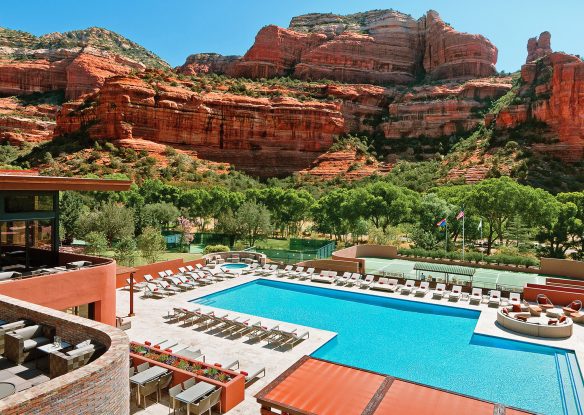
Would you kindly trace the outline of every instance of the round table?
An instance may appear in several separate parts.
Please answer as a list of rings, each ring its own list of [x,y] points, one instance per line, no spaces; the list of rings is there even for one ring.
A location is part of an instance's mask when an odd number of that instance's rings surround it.
[[[13,383],[7,382],[0,382],[0,399],[2,399],[15,393],[16,389],[16,387]]]

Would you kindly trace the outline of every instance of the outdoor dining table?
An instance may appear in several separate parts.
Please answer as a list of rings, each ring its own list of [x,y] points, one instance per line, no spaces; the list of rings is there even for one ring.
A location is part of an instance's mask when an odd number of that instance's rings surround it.
[[[187,415],[190,415],[190,404],[194,402],[213,391],[217,388],[215,385],[202,381],[197,383],[193,386],[176,395],[175,399],[187,404]]]
[[[129,378],[130,382],[142,386],[148,382],[160,377],[168,372],[168,370],[162,367],[158,366],[153,366]],[[140,400],[139,390],[137,390],[137,400],[139,406]]]

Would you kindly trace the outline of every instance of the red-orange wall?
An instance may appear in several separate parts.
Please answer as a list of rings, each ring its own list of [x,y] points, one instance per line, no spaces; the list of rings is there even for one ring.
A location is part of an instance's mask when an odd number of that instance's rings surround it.
[[[135,267],[134,277],[137,283],[144,281],[143,276],[149,274],[158,279],[158,272],[167,270],[169,269],[174,272],[178,272],[178,267],[184,267],[189,264],[193,266],[197,263],[201,264],[205,263],[203,258],[187,262],[182,259],[178,259],[166,261]],[[121,288],[127,286],[127,281],[125,280],[130,278],[130,273],[121,273],[116,275],[116,287]]]
[[[530,284],[524,286],[523,297],[528,301],[535,301],[538,294],[545,294],[555,305],[564,306],[569,304],[575,300],[579,300],[584,303],[584,288],[566,287],[551,285]]]
[[[59,310],[63,310],[70,307],[95,302],[95,320],[115,326],[116,308],[116,265],[114,260],[93,267],[50,275],[39,276],[0,283],[0,293],[15,298]]]

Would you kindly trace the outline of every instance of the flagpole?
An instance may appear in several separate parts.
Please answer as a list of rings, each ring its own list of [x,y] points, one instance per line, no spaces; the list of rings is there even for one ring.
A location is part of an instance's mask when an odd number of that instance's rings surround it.
[[[448,238],[447,225],[447,221],[445,221],[445,250],[446,254],[448,250]]]
[[[482,217],[480,220],[480,230],[481,248],[481,262],[484,258],[484,247],[482,246],[483,242],[483,226]]]
[[[465,219],[464,206],[462,211],[463,213],[462,221],[463,219],[463,225],[462,242],[462,259],[464,262],[465,258]]]

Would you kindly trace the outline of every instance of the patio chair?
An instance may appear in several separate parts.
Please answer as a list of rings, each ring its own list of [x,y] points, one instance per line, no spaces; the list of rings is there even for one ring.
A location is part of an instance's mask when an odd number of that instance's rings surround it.
[[[431,284],[427,281],[422,281],[420,284],[420,286],[418,288],[414,289],[414,296],[417,297],[423,297],[428,293],[429,289],[429,284]]]
[[[304,331],[298,334],[295,330],[291,332],[286,332],[282,331],[280,335],[274,340],[270,343],[275,343],[282,347],[286,346],[290,346],[290,350],[296,345],[302,341],[309,338],[309,331]]]
[[[171,287],[175,287],[179,289],[181,292],[188,291],[188,290],[193,288],[194,287],[189,284],[184,284],[176,277],[172,277],[167,280],[171,286]]]
[[[262,326],[260,325],[256,327],[249,331],[246,335],[249,341],[258,341],[266,338],[272,335],[279,327],[279,323],[270,327],[266,326]]]
[[[178,270],[180,274],[185,274],[187,271],[188,270],[184,267],[179,267]]]
[[[144,410],[146,407],[146,398],[152,394],[156,394],[156,402],[158,402],[158,379],[154,379],[142,385],[138,385],[138,394],[141,398],[142,403]]]
[[[185,267],[187,270],[187,271],[191,272],[195,271],[195,269],[192,265],[188,265]]]
[[[448,297],[448,300],[451,301],[457,301],[460,299],[462,291],[462,287],[459,285],[454,285]]]
[[[407,280],[404,286],[400,289],[400,293],[405,295],[409,295],[415,287],[415,281],[413,280]]]
[[[574,300],[567,306],[562,308],[562,311],[563,309],[565,315],[570,315],[574,313],[578,313],[582,308],[582,302],[579,300]]]
[[[340,285],[345,285],[349,280],[352,274],[351,272],[344,272],[342,276],[337,277],[334,281],[335,284]]]
[[[158,378],[158,389],[157,393],[158,395],[158,399],[159,401],[162,394],[162,391],[167,388],[170,384],[172,380],[173,376],[173,372],[170,372]]]
[[[245,383],[246,385],[256,379],[258,379],[265,376],[265,367],[261,366],[257,366],[257,367],[246,368],[246,370],[241,370],[240,373],[245,376]]]
[[[488,302],[488,306],[491,307],[499,307],[499,306],[501,302],[501,292],[498,290],[491,290]]]
[[[88,363],[96,359],[105,351],[105,347],[99,344],[92,342],[85,345],[83,343],[71,348],[55,351],[49,354],[49,375],[51,379],[69,373],[82,367]]]
[[[128,317],[116,316],[116,327],[122,330],[129,330],[131,327],[131,321]]]
[[[144,371],[150,368],[150,364],[147,362],[141,364],[136,367],[137,373],[143,372]]]
[[[482,300],[483,292],[481,288],[473,288],[471,294],[469,298],[469,304],[474,305],[476,305],[480,304]]]
[[[435,299],[441,299],[443,298],[446,291],[446,285],[443,283],[438,283],[435,288],[434,293],[433,291],[432,298]]]
[[[374,275],[370,274],[368,274],[363,280],[359,281],[359,288],[369,288],[374,281]]]
[[[4,354],[5,348],[5,333],[7,333],[15,330],[20,329],[32,324],[32,323],[26,320],[19,320],[14,322],[6,323],[0,326],[0,354]]]
[[[196,378],[193,377],[188,379],[183,382],[183,387],[185,390],[188,389],[196,384]]]
[[[146,286],[147,282],[142,282],[138,283],[134,278],[133,281],[133,289],[139,291],[143,289]],[[129,290],[130,290],[131,282],[130,278],[128,278],[127,280],[126,278],[127,286],[123,288]]]
[[[159,278],[157,278],[161,280],[164,279],[168,276],[165,271],[159,271],[158,274]]]
[[[221,388],[218,388],[210,394],[209,399],[210,403],[209,404],[210,409],[209,412],[211,413],[212,408],[213,408],[217,405],[219,405],[219,413],[222,413],[221,408]]]
[[[179,350],[175,352],[176,355],[184,357],[195,360],[195,359],[199,360],[199,359],[204,361],[204,355],[201,349],[195,349],[197,348],[190,346],[192,347],[187,347],[183,349]]]
[[[555,307],[554,305],[548,297],[544,294],[538,294],[536,298],[536,302],[539,307],[543,310],[546,311]]]
[[[180,383],[170,388],[169,389],[168,394],[169,392],[169,404],[170,402],[169,410],[169,414],[171,409],[172,409],[173,413],[174,414],[178,408],[180,411],[185,404],[182,402],[176,399],[176,396],[182,392],[184,390],[181,384]]]
[[[373,291],[373,289],[378,290],[376,289],[382,290],[386,288],[389,279],[385,277],[382,277],[378,279],[378,281],[371,284],[370,287]]]
[[[197,401],[199,402],[189,404],[189,413],[195,415],[201,415],[205,413],[210,412],[211,408],[210,403],[210,396]]]
[[[512,305],[519,304],[517,305],[522,305],[521,301],[521,297],[519,293],[515,293],[511,292],[509,295],[509,304]]]

